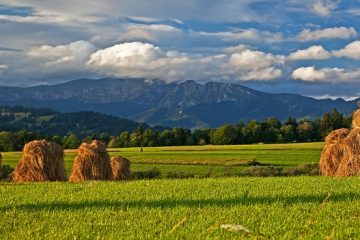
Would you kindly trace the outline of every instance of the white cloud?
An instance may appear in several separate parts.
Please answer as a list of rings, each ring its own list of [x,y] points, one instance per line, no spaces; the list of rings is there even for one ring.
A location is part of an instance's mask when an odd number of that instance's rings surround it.
[[[85,41],[78,41],[65,45],[53,46],[45,45],[38,47],[32,48],[27,51],[27,55],[31,58],[34,58],[38,60],[43,62],[47,66],[53,66],[66,63],[69,64],[77,63],[78,64],[84,63],[88,58],[96,49],[94,45],[89,42]]]
[[[360,75],[360,70],[348,70],[340,68],[327,68],[315,69],[314,65],[309,67],[302,67],[295,69],[292,73],[292,78],[296,80],[299,80],[311,82],[318,82],[316,81],[327,82],[337,83],[344,82],[355,82],[359,81]]]
[[[278,78],[282,75],[281,69],[275,67],[284,63],[284,57],[248,49],[236,49],[239,51],[226,54],[221,54],[206,56],[195,54],[180,53],[175,51],[164,51],[160,48],[149,43],[135,42],[119,44],[105,49],[99,50],[91,55],[88,65],[91,66],[101,72],[123,77],[139,77],[163,79],[167,81],[175,81],[188,79],[201,80],[209,80],[229,78],[230,77],[235,80],[270,80]]]
[[[230,65],[233,67],[243,69],[261,69],[269,67],[275,64],[283,64],[284,60],[284,56],[277,56],[259,51],[249,50],[251,49],[247,49],[238,53],[233,53],[230,57]]]
[[[126,26],[125,27],[125,32],[121,34],[117,40],[120,41],[132,41],[141,40],[154,41],[167,35],[168,37],[171,36],[178,35],[182,33],[182,31],[172,26],[167,25],[163,24],[149,24],[151,25],[143,24],[130,24]]]
[[[239,52],[232,52],[229,57],[229,61],[227,67],[232,74],[237,75],[239,79],[246,80],[272,80],[281,77],[282,71],[278,66],[284,64],[284,56],[278,55],[274,55],[255,50],[247,49],[240,45],[242,47],[237,49]]]
[[[329,16],[332,12],[332,11],[336,9],[338,5],[341,1],[337,0],[338,1],[328,0],[316,0],[312,5],[312,9],[314,13],[320,16],[324,17]]]
[[[348,13],[355,16],[360,16],[360,8],[352,8],[348,10],[347,13]]]
[[[229,54],[234,53],[241,52],[248,49],[252,49],[251,46],[243,44],[238,44],[240,45],[228,47],[224,49],[224,52]]]
[[[28,23],[37,24],[54,24],[75,25],[89,23],[95,23],[100,22],[104,20],[104,17],[92,16],[85,16],[80,18],[75,16],[70,16],[66,14],[59,13],[53,12],[39,12],[35,15],[23,16],[12,15],[8,15],[0,14],[0,20],[19,23],[25,23],[30,24]]]
[[[111,47],[99,50],[91,55],[87,65],[91,66],[104,74],[112,74],[121,77],[137,77],[162,79],[168,81],[175,81],[189,79],[196,79],[194,80],[204,79],[208,77],[215,78],[223,73],[221,71],[217,71],[220,67],[226,56],[222,55],[205,56],[199,55],[191,55],[184,53],[180,53],[176,51],[164,51],[158,47],[148,43],[136,42],[118,44]]]
[[[313,67],[303,67],[295,69],[292,73],[292,78],[296,80],[310,81],[314,81],[325,80],[326,76],[324,72],[316,70],[315,67],[311,66]]]
[[[353,59],[358,60],[360,59],[360,41],[358,40],[359,41],[355,41],[345,46],[344,48],[337,51],[333,51],[333,55],[337,57],[345,57]]]
[[[329,52],[321,46],[320,45],[316,45],[302,50],[298,50],[290,54],[287,58],[287,59],[292,60],[313,60],[311,59],[317,60],[321,60],[330,58],[331,56],[330,52]]]
[[[260,41],[269,43],[280,42],[283,40],[283,35],[280,33],[275,33],[267,31],[260,31],[256,29],[252,28],[248,29],[233,29],[232,31],[212,32],[196,32],[192,31],[191,34],[197,36],[195,35],[210,37],[217,37],[223,40],[224,41],[239,41],[243,40],[248,41]]]
[[[242,79],[247,80],[271,80],[275,79],[280,78],[283,74],[282,70],[274,67],[267,67],[269,68],[265,68],[257,70],[250,71],[243,74]]]
[[[3,64],[0,64],[0,74],[2,74],[4,70],[8,69],[8,66]]]
[[[305,29],[300,33],[297,35],[296,39],[302,41],[311,41],[323,39],[345,39],[352,38],[357,36],[357,31],[352,27],[335,27],[331,28],[326,28],[318,30],[315,30]]]
[[[49,12],[74,18],[79,18],[93,15],[115,17],[133,16],[139,19],[153,19],[154,17],[160,19],[171,19],[173,18],[183,20],[206,20],[222,22],[247,21],[253,20],[257,21],[263,17],[251,9],[249,5],[255,0],[226,0],[219,2],[210,2],[202,0],[187,1],[167,0],[145,1],[104,0],[100,1],[74,0],[50,1],[16,0],[2,0],[3,4],[14,6],[32,6],[43,13]]]

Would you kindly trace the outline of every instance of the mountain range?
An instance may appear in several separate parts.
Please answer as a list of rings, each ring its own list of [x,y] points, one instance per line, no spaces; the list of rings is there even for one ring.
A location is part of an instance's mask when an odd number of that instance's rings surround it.
[[[177,126],[190,128],[207,127],[217,127],[227,123],[236,123],[253,119],[262,120],[268,117],[275,117],[284,121],[287,117],[300,118],[312,118],[317,117],[335,108],[340,112],[347,114],[352,112],[357,106],[357,102],[360,98],[352,101],[346,101],[340,98],[335,100],[327,99],[320,100],[295,94],[282,93],[278,94],[262,92],[235,83],[209,82],[201,84],[191,80],[180,83],[166,83],[159,81],[150,81],[143,79],[116,79],[107,78],[103,79],[80,79],[57,85],[45,85],[25,88],[13,87],[0,87],[0,105],[19,105],[29,107],[44,107],[63,112],[92,111],[147,123],[151,125],[159,125],[171,127]]]

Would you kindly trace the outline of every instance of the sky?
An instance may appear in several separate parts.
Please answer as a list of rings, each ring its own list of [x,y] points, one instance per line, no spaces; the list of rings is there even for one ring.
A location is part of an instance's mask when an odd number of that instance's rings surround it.
[[[0,0],[0,85],[25,87],[46,84],[56,84],[80,78],[136,78],[155,79],[169,83],[194,80],[202,83],[212,81],[237,83],[263,91],[279,93],[287,92],[320,98],[337,98],[352,99],[360,96],[360,0],[183,0],[154,0],[150,1],[128,0],[64,0],[60,1],[46,0]]]

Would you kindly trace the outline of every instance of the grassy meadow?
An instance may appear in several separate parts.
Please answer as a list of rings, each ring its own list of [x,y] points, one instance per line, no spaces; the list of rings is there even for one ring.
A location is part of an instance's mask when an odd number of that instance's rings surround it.
[[[174,172],[182,172],[192,174],[200,177],[205,175],[210,172],[212,176],[220,176],[231,167],[231,171],[237,172],[247,167],[247,163],[253,159],[265,165],[272,165],[281,167],[294,166],[305,163],[317,163],[324,143],[296,143],[292,144],[267,144],[245,145],[209,146],[159,147],[153,148],[149,147],[143,148],[143,152],[140,152],[140,148],[130,148],[108,149],[110,156],[122,156],[127,158],[132,162],[131,171],[145,171],[156,167],[163,174]],[[14,167],[21,157],[21,152],[2,152],[4,164]],[[76,150],[65,150],[65,164],[67,172],[70,173],[73,159],[76,155]]]
[[[0,211],[2,218],[0,225],[0,239],[7,239],[250,239],[360,239],[360,182],[358,178],[297,177],[255,178],[237,178],[177,179],[142,180],[123,182],[90,182],[79,184],[62,183],[0,184]]]
[[[58,182],[15,184],[7,182],[0,182],[0,213],[2,217],[0,224],[0,239],[360,239],[360,182],[358,178],[335,178],[316,176],[280,177],[220,177],[229,166],[235,171],[247,168],[246,163],[250,160],[279,167],[296,166],[303,163],[317,163],[324,143],[305,143],[300,144],[243,145],[239,146],[207,146],[144,148],[142,153],[139,148],[108,149],[111,156],[121,155],[130,159],[132,172],[147,170],[156,167],[163,173],[178,171],[190,172],[202,177],[211,169],[216,178],[161,179],[124,181],[96,181],[81,183],[66,183]],[[20,152],[3,153],[4,164],[15,166],[21,156]],[[65,155],[67,172],[69,173],[76,150],[66,150]]]

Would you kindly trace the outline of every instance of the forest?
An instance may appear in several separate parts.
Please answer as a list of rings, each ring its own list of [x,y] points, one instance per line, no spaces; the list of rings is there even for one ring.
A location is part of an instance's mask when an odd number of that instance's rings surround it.
[[[298,120],[290,117],[283,122],[276,118],[268,118],[262,121],[252,120],[246,123],[242,122],[235,124],[226,124],[218,128],[209,128],[192,130],[184,128],[151,127],[146,124],[140,124],[132,121],[90,112],[60,114],[47,109],[30,109],[19,107],[1,108],[0,127],[0,151],[20,151],[26,142],[37,139],[47,139],[58,143],[66,149],[73,149],[78,147],[81,142],[90,142],[93,138],[106,142],[107,146],[112,148],[123,147],[141,147],[203,145],[211,144],[216,145],[267,143],[321,142],[327,134],[333,130],[340,128],[349,128],[351,124],[351,117],[340,113],[335,109],[316,119],[304,119]],[[18,125],[21,120],[22,125]]]

